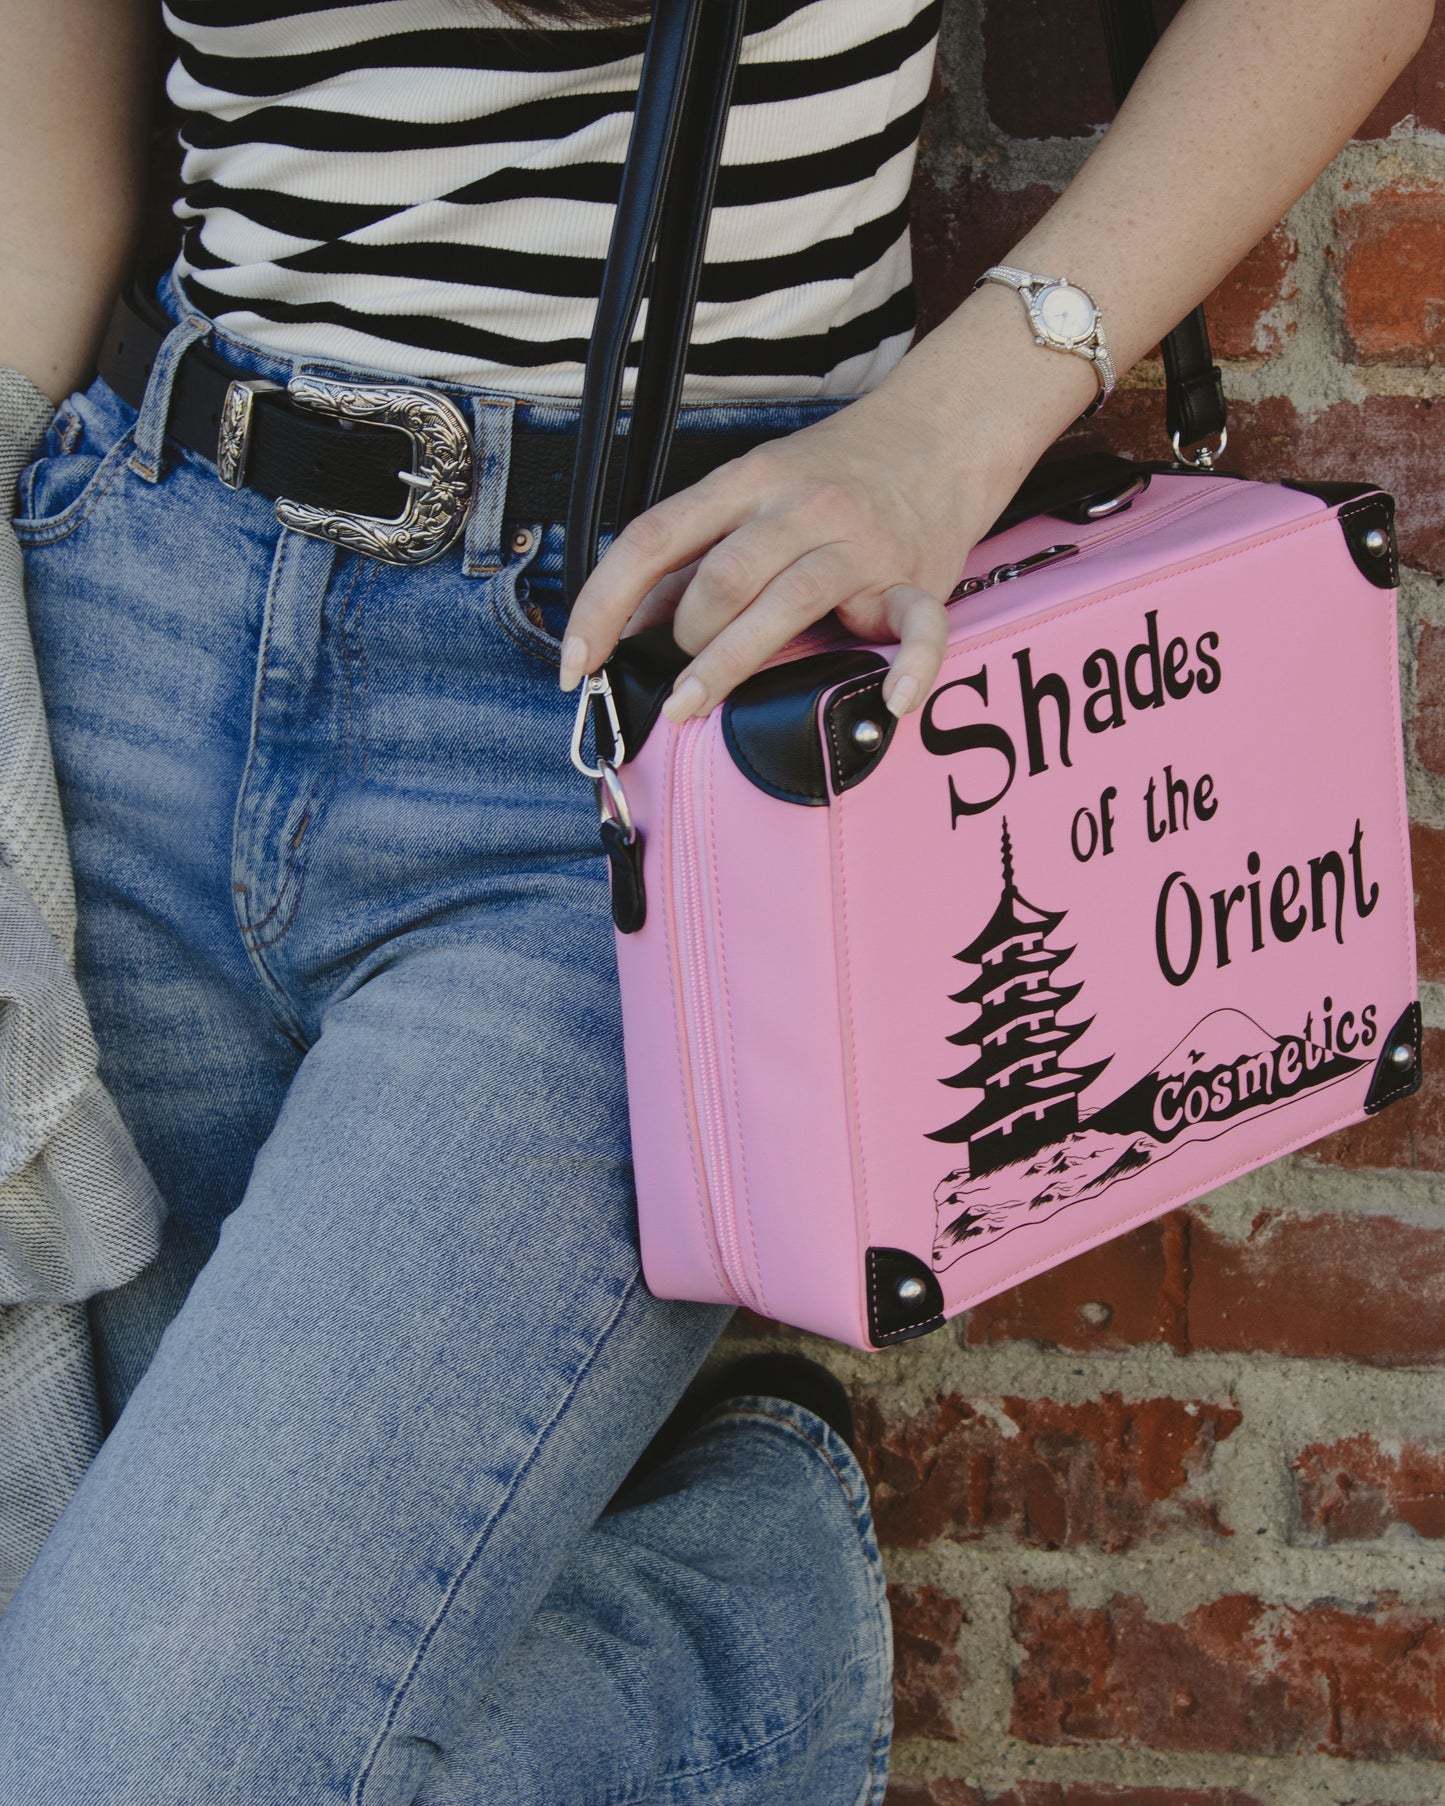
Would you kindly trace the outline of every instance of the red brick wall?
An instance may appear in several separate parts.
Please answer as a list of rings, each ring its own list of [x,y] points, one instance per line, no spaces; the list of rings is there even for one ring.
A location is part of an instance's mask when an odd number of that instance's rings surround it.
[[[880,1357],[828,1354],[854,1385],[875,1477],[876,1512],[892,1575],[899,1652],[897,1757],[890,1806],[1282,1806],[1318,1801],[1425,1806],[1445,1794],[1445,1319],[1445,572],[1445,137],[1445,18],[1422,55],[1335,165],[1209,304],[1233,414],[1228,466],[1249,474],[1377,477],[1399,497],[1405,577],[1402,642],[1430,1074],[1418,1099],[996,1300],[933,1338]],[[1027,0],[952,3],[915,194],[918,275],[925,318],[938,319],[1013,242],[1076,168],[1110,107],[1094,6]],[[1102,442],[1153,458],[1164,454],[1159,368],[1144,366],[1099,421]],[[1207,155],[1209,121],[1187,124]]]

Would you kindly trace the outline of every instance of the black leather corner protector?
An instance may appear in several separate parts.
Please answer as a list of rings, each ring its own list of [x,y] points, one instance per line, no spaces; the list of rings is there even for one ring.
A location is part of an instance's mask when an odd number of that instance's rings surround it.
[[[827,806],[830,793],[816,711],[823,695],[841,682],[887,670],[887,662],[877,653],[842,649],[812,655],[758,672],[738,686],[723,704],[723,733],[728,750],[739,769],[755,786],[778,799],[806,806]]]
[[[605,668],[612,687],[628,759],[635,758],[651,731],[676,678],[691,657],[675,644],[670,625],[666,623],[621,640]],[[593,715],[600,756],[611,757],[613,750],[610,734],[602,711],[594,707]]]
[[[875,1348],[918,1337],[942,1326],[945,1301],[940,1283],[927,1265],[908,1251],[885,1247],[870,1247],[866,1252],[869,1334]],[[915,1297],[899,1298],[899,1285],[916,1281],[922,1288]]]
[[[1050,515],[1079,525],[1088,518],[1086,509],[1121,492],[1141,474],[1149,475],[1149,467],[1109,453],[1087,453],[1065,458],[1048,459],[1032,470],[1003,512],[984,535],[985,539],[1040,515]]]
[[[1395,505],[1393,497],[1377,490],[1357,500],[1348,502],[1339,508],[1338,519],[1353,560],[1358,570],[1376,587],[1393,591],[1399,584],[1398,554],[1394,528]],[[1384,548],[1374,550],[1365,543],[1368,536],[1376,532],[1384,533]]]
[[[834,794],[840,794],[862,782],[877,769],[892,739],[898,721],[883,701],[881,693],[886,667],[840,686],[824,707],[824,725],[830,777]],[[854,735],[865,722],[879,728],[881,737],[873,744],[861,747]]]
[[[1417,1001],[1406,1008],[1385,1038],[1364,1106],[1366,1115],[1373,1115],[1392,1103],[1414,1094],[1422,1084],[1422,1022],[1420,1005]],[[1408,1048],[1412,1056],[1407,1066],[1396,1062],[1395,1053],[1400,1048]]]
[[[646,904],[643,873],[643,839],[638,831],[629,842],[616,822],[610,820],[601,824],[600,837],[610,865],[612,914],[617,931],[623,934],[635,933],[643,927],[646,917]]]

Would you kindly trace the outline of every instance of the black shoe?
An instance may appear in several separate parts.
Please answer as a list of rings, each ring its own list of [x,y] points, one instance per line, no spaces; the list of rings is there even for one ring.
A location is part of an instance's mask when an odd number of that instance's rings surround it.
[[[823,1419],[856,1453],[853,1413],[846,1390],[834,1374],[820,1364],[802,1355],[786,1352],[763,1352],[733,1360],[690,1387],[673,1416],[688,1412],[683,1433],[711,1409],[736,1397],[757,1396],[793,1401]]]
[[[709,1412],[735,1398],[756,1396],[786,1400],[802,1406],[826,1422],[856,1454],[853,1416],[848,1396],[840,1381],[826,1368],[803,1356],[787,1352],[763,1353],[741,1357],[704,1374],[693,1382],[628,1475],[609,1509],[613,1509],[626,1493],[663,1463]]]

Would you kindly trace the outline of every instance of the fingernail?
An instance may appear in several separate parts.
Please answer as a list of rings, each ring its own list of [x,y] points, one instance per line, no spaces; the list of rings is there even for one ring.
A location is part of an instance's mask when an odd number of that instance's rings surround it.
[[[663,705],[662,712],[666,719],[675,724],[685,721],[700,712],[706,700],[706,693],[703,685],[696,677],[690,676],[676,688]]]
[[[564,639],[561,650],[559,681],[561,690],[565,692],[575,689],[587,671],[589,664],[589,651],[585,640],[576,634],[567,634]]]
[[[906,713],[918,696],[920,687],[917,678],[905,673],[892,680],[886,690],[884,698],[886,705],[896,717],[901,717]]]

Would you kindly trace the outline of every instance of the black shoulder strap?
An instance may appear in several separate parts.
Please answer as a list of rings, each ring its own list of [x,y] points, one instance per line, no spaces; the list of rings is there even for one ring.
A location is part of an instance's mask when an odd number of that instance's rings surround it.
[[[659,493],[675,423],[722,145],[742,34],[744,0],[656,0],[647,40],[635,113],[586,367],[564,550],[564,587],[570,607],[596,561],[604,499],[631,339],[645,291],[648,314],[624,463],[617,523],[621,526],[651,505]]]
[[[1166,380],[1166,425],[1183,446],[1223,433],[1227,418],[1220,371],[1214,364],[1203,306],[1195,308],[1161,343]],[[1115,104],[1120,106],[1159,39],[1152,0],[1099,0]]]

